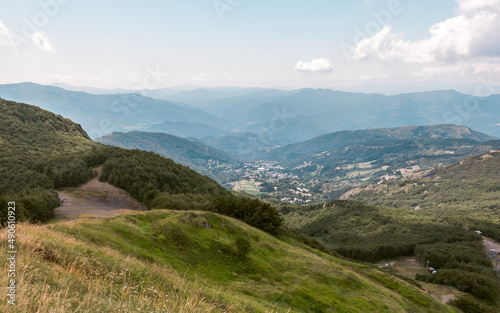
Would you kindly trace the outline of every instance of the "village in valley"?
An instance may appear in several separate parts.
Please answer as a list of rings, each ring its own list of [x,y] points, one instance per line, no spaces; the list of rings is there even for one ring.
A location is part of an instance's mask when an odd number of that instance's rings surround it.
[[[348,190],[371,183],[378,183],[403,177],[408,177],[422,170],[419,165],[412,165],[394,170],[389,170],[389,166],[377,166],[370,162],[337,165],[335,169],[339,175],[332,177],[325,177],[321,175],[321,171],[325,166],[316,164],[311,161],[305,161],[301,165],[288,168],[275,161],[258,160],[245,163],[240,167],[230,169],[233,179],[227,186],[230,190],[243,192],[280,203],[301,204],[315,203],[338,198]]]

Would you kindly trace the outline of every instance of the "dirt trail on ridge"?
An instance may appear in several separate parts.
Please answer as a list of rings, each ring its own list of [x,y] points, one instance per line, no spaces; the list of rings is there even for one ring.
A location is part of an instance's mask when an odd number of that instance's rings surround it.
[[[62,205],[55,210],[55,218],[76,218],[80,217],[101,218],[106,218],[124,214],[147,210],[145,206],[129,196],[127,192],[121,189],[115,187],[105,182],[101,182],[97,179],[101,175],[102,167],[95,169],[98,173],[97,177],[93,178],[86,183],[74,189],[69,189],[58,192],[59,198],[66,200]]]

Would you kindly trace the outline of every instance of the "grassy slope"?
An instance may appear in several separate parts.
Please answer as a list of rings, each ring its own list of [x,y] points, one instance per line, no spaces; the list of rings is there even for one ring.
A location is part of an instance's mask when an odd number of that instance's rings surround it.
[[[498,179],[500,176],[500,152],[493,152],[473,157],[464,160],[458,163],[437,169],[433,176],[434,177],[439,177],[443,179],[468,180],[473,179]]]
[[[236,220],[211,213],[198,212],[152,211],[118,217],[98,222],[78,221],[45,225],[18,224],[17,297],[18,304],[12,312],[57,312],[76,311],[81,312],[224,312],[454,312],[415,288],[394,279],[371,267],[352,263],[313,251],[289,239],[278,239]],[[237,238],[247,238],[252,247],[247,257],[237,256],[235,242]],[[6,232],[2,232],[0,249],[6,250]],[[6,311],[5,302],[1,302],[0,311]],[[6,285],[6,275],[3,275],[1,284]],[[1,266],[7,266],[4,257]],[[201,226],[210,224],[210,229]]]
[[[404,208],[413,208],[418,206],[424,210],[423,214],[433,218],[441,218],[453,224],[482,230],[488,236],[492,237],[496,240],[500,240],[500,182],[499,178],[500,170],[500,153],[496,152],[466,159],[458,163],[435,170],[429,179],[420,179],[392,182],[362,189],[358,193],[349,198],[367,201],[374,205],[383,205]]]

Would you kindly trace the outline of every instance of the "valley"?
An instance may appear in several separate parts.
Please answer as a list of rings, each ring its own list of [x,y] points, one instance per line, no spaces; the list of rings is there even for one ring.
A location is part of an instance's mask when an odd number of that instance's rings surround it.
[[[451,312],[472,306],[493,313],[500,300],[498,279],[477,230],[493,240],[500,240],[498,179],[499,139],[463,126],[445,124],[341,131],[325,134],[300,142],[262,146],[246,158],[234,151],[235,137],[225,143],[223,149],[213,147],[196,138],[183,138],[169,134],[138,131],[116,132],[91,140],[82,127],[70,120],[34,106],[0,99],[2,119],[1,138],[6,144],[0,156],[3,161],[0,202],[0,212],[6,212],[6,201],[15,200],[23,234],[20,263],[26,268],[34,263],[42,270],[23,272],[19,294],[22,299],[20,311],[80,308],[83,312],[139,309],[151,312],[311,312],[367,312]],[[425,270],[425,260],[438,270],[434,276]],[[99,280],[111,284],[104,291],[96,292]],[[49,280],[41,279],[56,268],[58,273]],[[77,288],[75,276],[86,283],[84,289]],[[27,297],[35,285],[34,297]]]
[[[192,1],[96,1],[30,0],[1,2],[0,9],[0,239],[0,313],[500,313],[500,31],[500,0],[398,1],[252,1],[230,0]]]
[[[188,166],[203,174],[210,176],[228,189],[243,191],[277,200],[292,201],[300,203],[320,202],[338,198],[346,191],[363,185],[410,177],[426,170],[455,162],[467,157],[491,151],[500,147],[500,141],[465,127],[450,125],[437,125],[432,126],[354,131],[345,131],[324,135],[307,141],[289,145],[260,148],[252,161],[240,159],[229,150],[225,151],[177,137],[156,133],[131,132],[127,133],[116,133],[96,139],[99,142],[125,148],[134,148],[155,152]]]

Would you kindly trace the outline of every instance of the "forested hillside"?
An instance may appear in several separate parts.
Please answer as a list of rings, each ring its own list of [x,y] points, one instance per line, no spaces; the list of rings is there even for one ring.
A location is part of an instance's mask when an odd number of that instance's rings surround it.
[[[448,166],[436,168],[414,175],[419,178],[394,181],[355,189],[345,194],[342,198],[367,201],[359,208],[364,208],[362,214],[352,210],[317,208],[308,213],[306,209],[289,210],[291,214],[285,215],[285,224],[292,225],[307,234],[320,238],[336,247],[336,251],[354,258],[391,254],[414,254],[421,263],[428,260],[438,268],[438,274],[418,276],[417,279],[429,282],[453,285],[480,298],[488,298],[492,301],[498,301],[498,294],[491,291],[499,289],[497,279],[488,280],[495,275],[491,270],[491,261],[486,255],[480,236],[474,234],[476,230],[496,241],[500,241],[500,183],[499,168],[500,152],[492,152],[472,157]],[[362,234],[363,244],[358,245],[355,240],[361,240],[355,233]],[[406,252],[402,252],[405,246],[402,242],[411,243]],[[350,226],[341,222],[345,220],[350,220]]]
[[[169,209],[178,211],[154,211],[97,222],[72,222],[33,226],[27,223],[19,223],[18,230],[25,237],[19,243],[19,266],[23,267],[18,285],[19,312],[38,311],[77,307],[86,312],[108,311],[112,308],[156,310],[157,305],[177,311],[179,307],[186,305],[198,312],[248,312],[270,308],[282,312],[299,312],[345,310],[355,312],[374,311],[397,311],[407,307],[416,312],[433,312],[452,311],[416,288],[371,268],[325,255],[288,237],[287,233],[303,242],[310,242],[326,251],[319,243],[281,227],[283,219],[272,206],[255,199],[233,195],[211,179],[171,160],[150,152],[105,146],[91,141],[79,126],[59,116],[29,105],[2,100],[2,142],[9,142],[8,149],[2,150],[0,208],[2,225],[6,220],[7,201],[16,201],[16,221],[49,221],[59,200],[55,189],[79,185],[95,175],[94,168],[102,165],[101,179],[123,189],[150,209]],[[170,295],[178,300],[162,300],[163,295]],[[190,288],[198,283],[204,289],[196,291]],[[312,272],[308,264],[317,264]],[[207,292],[216,292],[216,296],[207,296]],[[217,214],[233,217],[247,224]],[[33,263],[37,270],[30,270]]]
[[[84,150],[95,145],[90,139],[87,134],[80,125],[76,124],[70,120],[60,116],[31,105],[9,101],[0,98],[0,137],[2,148],[0,151],[0,158],[12,158],[13,155],[24,157],[47,154],[58,154],[75,151]]]
[[[351,131],[342,131],[320,136],[304,142],[289,145],[268,150],[260,156],[261,159],[278,160],[285,160],[284,165],[293,166],[299,165],[306,161],[312,161],[320,165],[332,163],[364,162],[374,160],[383,164],[385,159],[390,159],[389,155],[395,155],[407,160],[422,157],[435,158],[444,157],[452,157],[450,154],[457,154],[453,157],[459,157],[466,153],[473,153],[478,150],[470,150],[476,146],[481,146],[481,142],[497,139],[462,126],[448,125],[435,125],[433,126],[410,126],[395,128],[371,129]],[[484,143],[485,146],[492,146],[488,143]]]
[[[40,220],[46,220],[52,216],[54,208],[60,204],[54,188],[64,185],[76,185],[90,178],[92,173],[88,166],[72,156],[91,149],[97,145],[87,135],[81,126],[61,116],[40,109],[34,106],[0,99],[0,197],[1,223],[5,223],[6,201],[17,200],[18,207],[16,215],[17,219]]]
[[[180,164],[187,166],[201,174],[210,176],[222,183],[230,180],[232,168],[240,163],[238,160],[230,154],[207,145],[164,133],[155,133],[134,131],[125,133],[113,133],[96,139],[97,142],[108,145],[131,149],[137,149],[154,152],[164,157],[169,158]]]
[[[443,167],[438,168],[434,171],[430,172],[433,178],[461,180],[482,179],[498,179],[500,176],[500,150],[493,150],[488,153],[463,160],[458,163]],[[500,148],[500,140],[498,145]]]
[[[471,230],[480,225],[469,224],[462,212],[456,214],[450,213],[445,216],[433,210],[420,210],[375,206],[359,201],[344,201],[340,200],[321,204],[302,206],[284,206],[280,208],[285,224],[301,233],[319,240],[339,254],[351,259],[370,262],[392,259],[403,256],[415,256],[422,269],[428,260],[437,270],[437,274],[420,274],[411,278],[423,281],[453,286],[462,291],[472,294],[477,300],[465,297],[460,300],[469,305],[478,301],[485,307],[491,306],[491,313],[498,304],[500,285],[491,266],[491,262],[482,244],[481,237]]]
[[[194,201],[205,209],[241,219],[250,224],[275,234],[281,225],[281,219],[273,207],[267,204],[244,197],[240,198],[231,194],[213,180],[171,160],[151,152],[110,147],[93,142],[79,126],[59,116],[31,105],[2,100],[1,112],[2,116],[2,127],[1,140],[6,142],[7,149],[2,149],[0,173],[2,174],[0,181],[0,214],[2,224],[6,222],[7,201],[17,201],[17,220],[45,221],[51,218],[55,208],[60,204],[55,188],[79,186],[95,175],[93,168],[102,164],[103,168],[100,179],[125,190],[133,197],[153,209],[158,207],[179,209]]]

